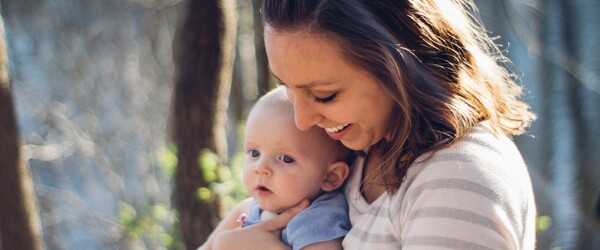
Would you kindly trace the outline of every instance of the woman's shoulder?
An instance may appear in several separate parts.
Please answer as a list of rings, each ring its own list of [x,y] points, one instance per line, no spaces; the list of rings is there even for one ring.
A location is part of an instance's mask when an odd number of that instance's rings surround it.
[[[483,171],[492,170],[508,170],[512,168],[523,168],[525,164],[522,157],[513,141],[503,134],[495,134],[488,126],[486,122],[479,124],[471,129],[471,130],[458,140],[446,147],[419,157],[411,167],[426,167],[439,165],[450,166],[463,166],[458,169],[469,170],[469,166],[475,168],[472,170],[479,170]]]
[[[425,192],[445,193],[439,197],[451,198],[456,195],[459,200],[467,194],[490,201],[519,199],[521,204],[530,198],[532,194],[531,184],[528,172],[524,162],[514,143],[507,136],[494,134],[484,123],[477,126],[459,140],[447,147],[420,158],[409,168],[406,178],[399,190],[400,193],[405,193],[406,197],[410,200]]]
[[[535,206],[530,179],[525,165],[521,156],[513,142],[505,136],[495,134],[483,124],[479,124],[462,138],[451,145],[421,158],[410,167],[405,180],[397,192],[398,197],[395,201],[400,208],[395,217],[399,227],[404,227],[406,222],[410,222],[415,225],[428,222],[427,218],[434,217],[442,219],[447,222],[460,223],[444,225],[450,227],[470,225],[475,236],[480,228],[487,228],[512,231],[516,235],[529,234],[533,222],[535,218]],[[493,223],[498,221],[502,221],[501,226]],[[449,228],[440,227],[445,231]]]

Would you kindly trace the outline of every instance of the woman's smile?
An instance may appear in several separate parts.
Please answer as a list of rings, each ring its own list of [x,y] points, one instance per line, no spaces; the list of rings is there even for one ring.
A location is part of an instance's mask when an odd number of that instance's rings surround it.
[[[331,138],[335,140],[343,140],[344,137],[351,128],[351,125],[349,124],[344,124],[339,126],[331,128],[325,128],[327,135]]]
[[[324,129],[329,133],[335,133],[340,131],[347,127],[350,124],[346,123],[335,127],[327,128]]]

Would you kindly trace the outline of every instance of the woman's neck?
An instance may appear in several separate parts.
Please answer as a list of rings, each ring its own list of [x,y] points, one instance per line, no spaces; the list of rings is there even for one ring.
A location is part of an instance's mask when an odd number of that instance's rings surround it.
[[[385,191],[381,178],[380,174],[379,169],[382,159],[379,150],[371,150],[368,154],[364,162],[361,184],[361,193],[367,202],[371,203],[381,196]]]

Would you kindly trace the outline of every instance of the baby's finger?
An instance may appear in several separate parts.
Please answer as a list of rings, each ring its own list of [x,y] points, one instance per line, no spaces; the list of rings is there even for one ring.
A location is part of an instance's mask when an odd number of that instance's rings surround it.
[[[305,199],[295,206],[285,211],[274,218],[265,222],[261,223],[264,228],[269,231],[274,231],[283,229],[289,222],[295,216],[309,205],[309,201]]]

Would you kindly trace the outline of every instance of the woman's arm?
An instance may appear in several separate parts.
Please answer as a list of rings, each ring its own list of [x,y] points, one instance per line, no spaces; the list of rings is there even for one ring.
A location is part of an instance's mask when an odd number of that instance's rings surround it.
[[[294,216],[307,207],[309,203],[307,200],[304,200],[294,207],[287,210],[276,217],[270,220],[253,225],[248,227],[222,231],[215,236],[212,242],[212,249],[220,250],[223,249],[229,250],[230,249],[262,250],[267,249],[289,249],[291,248],[280,241],[280,237],[281,231]]]
[[[235,206],[221,221],[210,235],[205,243],[198,248],[198,250],[208,250],[212,249],[212,243],[214,240],[215,236],[221,232],[237,228],[240,224],[237,220],[242,213],[248,213],[251,204],[252,198],[247,198]]]

